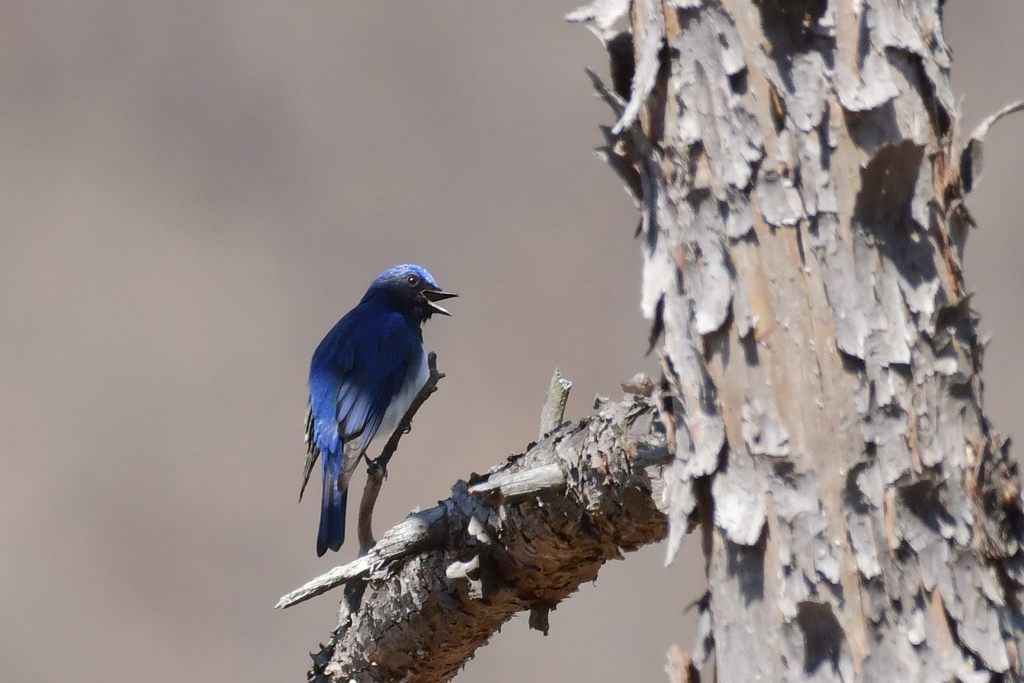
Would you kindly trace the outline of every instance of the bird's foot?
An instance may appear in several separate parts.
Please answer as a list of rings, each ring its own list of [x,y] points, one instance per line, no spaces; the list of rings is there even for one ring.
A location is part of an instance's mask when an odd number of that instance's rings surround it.
[[[382,457],[374,458],[366,457],[368,472],[371,476],[378,476],[385,480],[387,479],[387,468],[386,463],[381,463]]]

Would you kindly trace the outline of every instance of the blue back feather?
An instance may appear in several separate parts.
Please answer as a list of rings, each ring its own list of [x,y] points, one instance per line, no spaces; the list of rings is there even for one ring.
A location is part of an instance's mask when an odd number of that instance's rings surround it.
[[[410,370],[421,360],[423,354],[420,321],[413,316],[397,309],[386,296],[375,296],[376,280],[359,304],[341,319],[323,339],[311,358],[309,378],[312,444],[318,450],[323,460],[324,491],[317,551],[320,556],[329,548],[338,550],[344,537],[345,495],[343,477],[346,443],[359,438],[359,453],[365,450],[378,431],[388,407],[408,379]],[[432,282],[428,272],[419,269]]]

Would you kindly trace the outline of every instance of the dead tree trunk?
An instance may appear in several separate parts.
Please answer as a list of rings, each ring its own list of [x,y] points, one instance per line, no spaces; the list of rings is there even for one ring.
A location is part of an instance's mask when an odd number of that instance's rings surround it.
[[[1021,681],[1024,514],[1015,463],[982,414],[981,343],[959,263],[971,220],[962,200],[979,170],[981,134],[960,146],[939,0],[598,0],[569,18],[589,23],[610,49],[612,89],[594,82],[619,119],[607,129],[605,155],[638,200],[644,266],[642,301],[665,372],[657,403],[642,393],[573,426],[564,426],[479,481],[457,483],[450,498],[388,531],[364,558],[328,573],[282,599],[283,607],[346,583],[339,628],[315,659],[310,680],[446,680],[514,611],[532,610],[531,624],[544,629],[546,609],[595,576],[602,563],[620,552],[664,537],[667,517],[670,555],[687,529],[701,525],[710,590],[700,605],[700,636],[692,658],[674,650],[669,667],[678,680],[696,681],[712,658],[721,681]],[[627,15],[631,31],[612,28]]]
[[[575,13],[608,41],[616,93],[604,93],[620,117],[608,134],[607,158],[632,188],[642,213],[643,307],[652,324],[674,409],[669,421],[676,458],[668,473],[670,546],[676,547],[691,515],[702,522],[708,579],[696,663],[701,667],[713,653],[720,681],[991,680],[995,674],[1021,677],[1021,498],[1014,462],[982,413],[981,346],[961,270],[961,254],[970,219],[962,200],[971,180],[973,153],[961,155],[939,0],[635,0],[631,4],[601,2]],[[616,14],[628,11],[632,32],[616,35],[610,28]]]

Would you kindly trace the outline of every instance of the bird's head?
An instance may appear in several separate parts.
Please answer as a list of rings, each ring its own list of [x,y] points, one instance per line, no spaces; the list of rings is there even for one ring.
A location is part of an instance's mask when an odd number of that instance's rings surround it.
[[[412,315],[423,322],[435,314],[452,315],[436,302],[458,296],[457,294],[445,291],[439,287],[431,274],[421,266],[413,264],[402,264],[387,269],[376,278],[367,291],[365,298],[373,296],[385,296],[391,304],[404,314]]]

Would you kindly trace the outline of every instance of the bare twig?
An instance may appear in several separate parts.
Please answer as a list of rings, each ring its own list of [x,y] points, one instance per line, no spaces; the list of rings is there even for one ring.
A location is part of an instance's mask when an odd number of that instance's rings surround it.
[[[290,607],[342,585],[365,576],[376,568],[436,544],[443,538],[446,531],[445,512],[443,506],[435,506],[427,510],[412,514],[399,524],[384,534],[380,540],[369,551],[350,563],[336,567],[283,596],[274,607],[279,609]]]
[[[436,353],[430,352],[427,359],[429,372],[429,376],[384,446],[380,455],[375,459],[367,458],[367,478],[359,508],[358,527],[358,537],[360,548],[360,557],[365,556],[375,544],[372,529],[372,514],[382,484],[387,475],[387,466],[395,452],[402,437],[411,430],[413,417],[426,400],[436,391],[439,382],[446,375],[438,371],[436,365]]]
[[[960,163],[965,192],[971,192],[978,184],[982,174],[984,161],[983,152],[985,139],[992,126],[1005,116],[1024,110],[1024,99],[1005,106],[985,119],[975,128],[961,153]]]
[[[572,386],[572,382],[562,376],[559,369],[555,367],[550,383],[546,399],[542,408],[539,432],[538,438],[542,439],[557,428],[563,422],[565,409]]]

